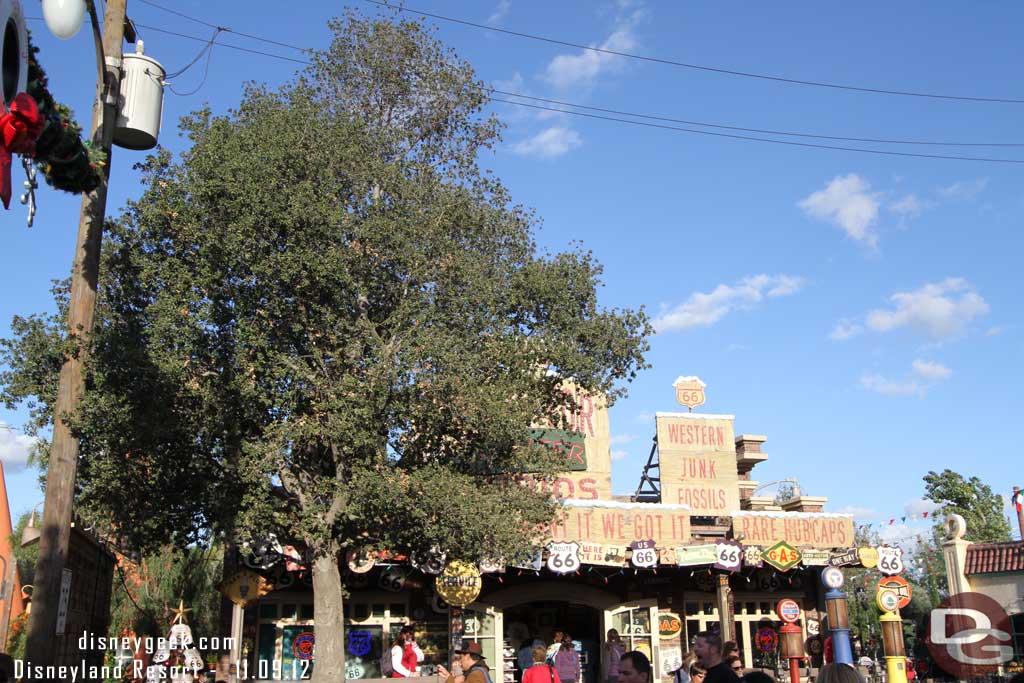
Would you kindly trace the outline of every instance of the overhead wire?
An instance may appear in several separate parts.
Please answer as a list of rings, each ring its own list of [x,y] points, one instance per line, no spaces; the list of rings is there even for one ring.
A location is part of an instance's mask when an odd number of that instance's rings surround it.
[[[870,149],[809,143],[716,132],[620,118],[567,110],[492,97],[491,101],[501,102],[535,109],[562,113],[594,119],[610,121],[646,127],[734,139],[762,142],[774,144],[882,155],[919,158],[999,163],[1014,164],[1024,164],[1024,159],[1012,159],[929,154]]]
[[[714,128],[766,134],[843,141],[912,145],[983,147],[1024,147],[1024,143],[966,142],[956,142],[853,137],[785,131],[744,127],[696,121],[611,109],[534,96],[492,88],[488,88],[489,92],[569,107],[646,119]]]
[[[891,89],[823,82],[736,70],[684,62],[675,60],[631,53],[501,28],[402,6],[395,5],[379,0],[363,0],[365,2],[394,10],[416,14],[448,22],[533,40],[642,61],[689,69],[798,85],[889,95],[961,101],[1012,104],[1024,104],[1024,98],[966,96]]]
[[[809,143],[701,130],[601,115],[496,98],[490,101],[589,118],[660,129],[734,139],[811,148],[890,156],[1012,164],[1024,164],[1024,160],[989,157],[926,154]],[[491,92],[589,110],[647,119],[651,121],[664,121],[739,131],[842,141],[873,142],[881,144],[910,144],[948,146],[976,146],[1011,147],[1024,146],[1024,143],[964,143],[933,141],[890,140],[878,138],[861,138],[777,131],[689,121],[582,105],[530,96],[489,88]],[[309,61],[224,43],[217,43],[218,46],[309,66]],[[205,42],[210,42],[202,38],[142,24],[135,24],[144,28],[183,38]],[[305,51],[309,49],[252,35],[234,32],[251,39]],[[226,29],[172,10],[168,10],[183,17],[215,28]],[[161,9],[168,9],[148,0],[139,0]],[[365,1],[388,5],[373,0]]]

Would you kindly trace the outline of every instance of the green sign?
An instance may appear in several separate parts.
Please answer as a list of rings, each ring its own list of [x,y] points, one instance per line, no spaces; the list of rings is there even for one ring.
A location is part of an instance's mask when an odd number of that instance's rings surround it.
[[[801,561],[801,552],[784,541],[780,541],[761,553],[761,557],[764,562],[783,572],[787,571]]]
[[[555,429],[531,429],[531,435],[534,442],[547,446],[561,456],[565,458],[564,469],[570,471],[587,471],[587,464],[584,437],[581,433]]]

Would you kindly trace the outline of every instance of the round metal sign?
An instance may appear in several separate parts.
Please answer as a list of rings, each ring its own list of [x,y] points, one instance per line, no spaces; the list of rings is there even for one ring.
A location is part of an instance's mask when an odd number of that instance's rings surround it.
[[[912,590],[911,586],[907,580],[900,576],[892,576],[888,577],[884,577],[878,582],[877,592],[886,591],[894,592],[899,600],[898,604],[899,610],[906,607],[911,603]]]
[[[890,590],[879,591],[877,595],[876,601],[881,610],[888,612],[892,612],[899,608],[899,598],[895,592]]]
[[[371,552],[365,549],[353,549],[348,551],[346,555],[347,565],[350,571],[355,574],[364,574],[370,571],[375,565],[375,557]]]
[[[444,570],[435,580],[435,587],[438,594],[449,604],[463,607],[475,601],[479,595],[482,587],[481,573],[475,565],[460,560],[456,560],[448,563]]]
[[[787,623],[795,623],[800,617],[801,611],[797,601],[787,598],[780,600],[777,604],[776,612],[780,619]]]
[[[837,567],[827,567],[822,572],[822,582],[825,587],[837,590],[841,588],[845,582],[845,578],[841,569]]]

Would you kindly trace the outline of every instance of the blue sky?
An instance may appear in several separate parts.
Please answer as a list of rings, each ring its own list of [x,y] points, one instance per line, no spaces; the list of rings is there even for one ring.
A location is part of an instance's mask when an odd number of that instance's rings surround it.
[[[737,433],[765,434],[770,459],[753,472],[761,483],[796,476],[807,494],[829,496],[828,509],[855,512],[859,523],[876,523],[895,538],[927,527],[928,521],[898,518],[921,513],[922,475],[946,467],[980,478],[1005,495],[1020,477],[1013,437],[1022,409],[1021,304],[1022,165],[884,156],[753,142],[616,123],[498,103],[493,108],[507,124],[502,144],[482,161],[507,183],[517,201],[538,210],[540,245],[554,250],[581,239],[605,265],[604,306],[645,306],[657,322],[648,369],[611,413],[615,492],[634,491],[654,433],[653,413],[678,410],[671,384],[678,375],[698,375],[708,384],[704,412],[735,414]],[[680,62],[822,82],[977,97],[1022,99],[1020,31],[1024,6],[1012,3],[674,3],[645,0],[538,2],[532,0],[412,1],[410,7],[501,28]],[[634,60],[429,19],[445,42],[473,64],[481,79],[502,90],[596,107],[725,125],[850,137],[1024,144],[1019,123],[1024,104],[975,102],[874,94],[746,78]],[[42,187],[35,228],[24,227],[24,207],[15,203],[3,219],[4,247],[0,252],[0,334],[7,335],[10,316],[49,309],[48,282],[69,272],[79,200]],[[269,0],[242,3],[159,0],[159,4],[217,25],[291,44],[324,48],[329,36],[324,22],[342,3],[302,2],[301,16],[290,16]],[[206,81],[194,96],[166,95],[161,144],[180,151],[176,120],[205,102],[220,113],[238,102],[244,80],[282,84],[300,65],[218,46],[212,52]],[[86,30],[67,42],[55,39],[40,21],[29,21],[54,93],[88,123],[95,79],[91,38]],[[212,29],[134,0],[128,6],[149,54],[173,72],[195,57],[203,43],[159,32],[155,28],[208,38]],[[15,433],[0,431],[0,442],[14,514],[41,500],[35,472],[18,466],[25,445]],[[1022,148],[908,146],[810,140],[827,144],[936,154],[1024,159]],[[140,190],[132,166],[143,154],[115,149],[109,213]],[[223,33],[218,41],[302,60],[301,52]],[[201,85],[202,60],[172,84],[181,93]],[[0,420],[17,428],[26,414],[0,410]],[[42,15],[35,0],[23,0],[28,16]],[[363,12],[376,13],[371,3],[354,2]]]

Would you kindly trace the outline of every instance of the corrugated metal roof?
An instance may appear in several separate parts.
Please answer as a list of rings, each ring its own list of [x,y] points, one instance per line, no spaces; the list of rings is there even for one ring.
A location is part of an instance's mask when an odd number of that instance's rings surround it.
[[[1002,543],[973,544],[967,547],[965,575],[1007,572],[1024,572],[1024,542],[1006,542]]]

